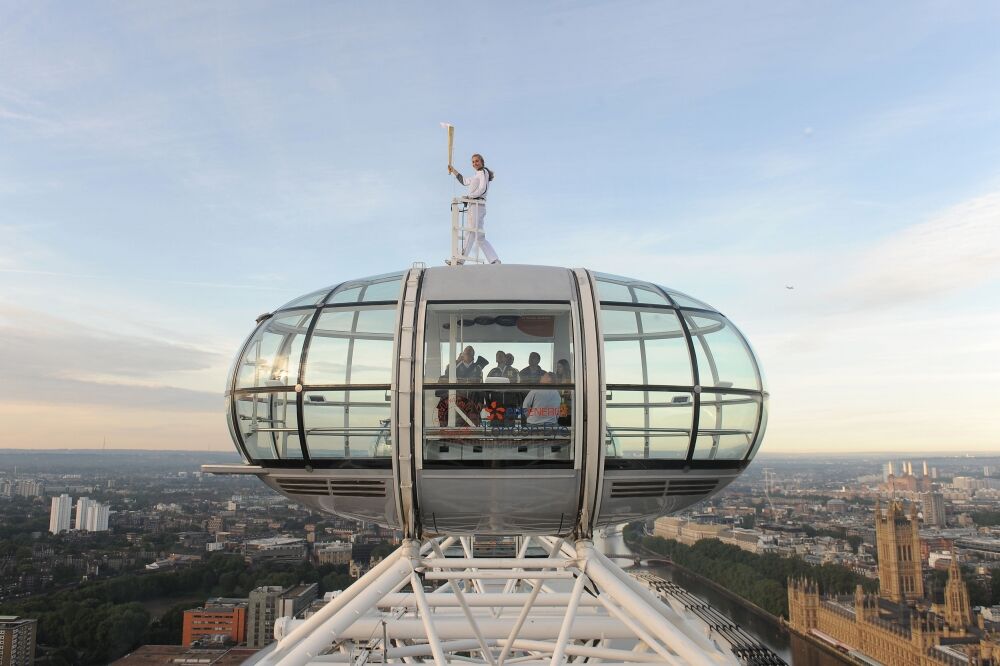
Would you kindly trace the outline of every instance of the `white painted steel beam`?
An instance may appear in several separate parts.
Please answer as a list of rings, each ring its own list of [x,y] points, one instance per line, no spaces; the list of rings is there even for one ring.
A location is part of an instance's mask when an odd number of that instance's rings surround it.
[[[375,663],[473,663],[500,666],[518,664],[561,664],[570,659],[606,664],[664,664],[668,666],[719,666],[737,663],[733,657],[699,634],[685,616],[669,608],[609,560],[600,556],[588,540],[570,544],[553,537],[527,539],[515,558],[476,558],[468,537],[452,537],[442,542],[431,541],[419,546],[411,539],[309,619],[284,621],[282,638],[274,647],[259,653],[252,661],[258,664],[293,666],[340,663],[368,664]],[[545,547],[550,556],[536,559],[524,557],[529,540]],[[458,538],[466,557],[444,558],[445,549]],[[447,581],[432,592],[424,591],[428,581]]]

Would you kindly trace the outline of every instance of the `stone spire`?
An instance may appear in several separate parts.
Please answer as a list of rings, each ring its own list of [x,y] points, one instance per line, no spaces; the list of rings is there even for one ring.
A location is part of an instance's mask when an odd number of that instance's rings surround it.
[[[967,586],[962,578],[960,566],[958,560],[957,553],[953,553],[949,569],[949,574],[945,589],[945,619],[950,627],[954,631],[964,632],[971,621],[971,609]]]

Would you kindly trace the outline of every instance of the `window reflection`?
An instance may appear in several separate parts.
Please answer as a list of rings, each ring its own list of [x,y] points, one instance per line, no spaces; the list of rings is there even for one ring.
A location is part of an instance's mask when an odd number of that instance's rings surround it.
[[[247,347],[239,364],[236,385],[236,389],[264,387],[293,386],[297,383],[303,341],[313,315],[312,310],[272,317],[257,333]]]

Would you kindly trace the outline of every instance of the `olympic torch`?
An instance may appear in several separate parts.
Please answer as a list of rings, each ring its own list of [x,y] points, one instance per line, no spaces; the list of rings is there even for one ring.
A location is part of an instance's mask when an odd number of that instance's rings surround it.
[[[441,127],[447,129],[448,137],[448,173],[450,174],[452,170],[453,156],[454,126],[445,122],[440,122]]]

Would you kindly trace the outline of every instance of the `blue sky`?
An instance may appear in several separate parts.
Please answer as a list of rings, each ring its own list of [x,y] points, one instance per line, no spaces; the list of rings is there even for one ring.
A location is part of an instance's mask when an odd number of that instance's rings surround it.
[[[436,265],[448,254],[447,201],[460,191],[445,172],[444,120],[457,125],[456,155],[482,152],[495,173],[487,229],[504,262],[578,266],[649,279],[690,293],[719,307],[745,331],[763,360],[773,398],[767,451],[1000,451],[1000,172],[1000,8],[994,3],[708,3],[630,2],[462,4],[428,3],[0,3],[0,7],[0,344],[0,413],[7,423],[0,447],[161,448],[230,449],[219,398],[230,357],[258,314],[309,290],[347,278],[403,269],[416,259]]]

